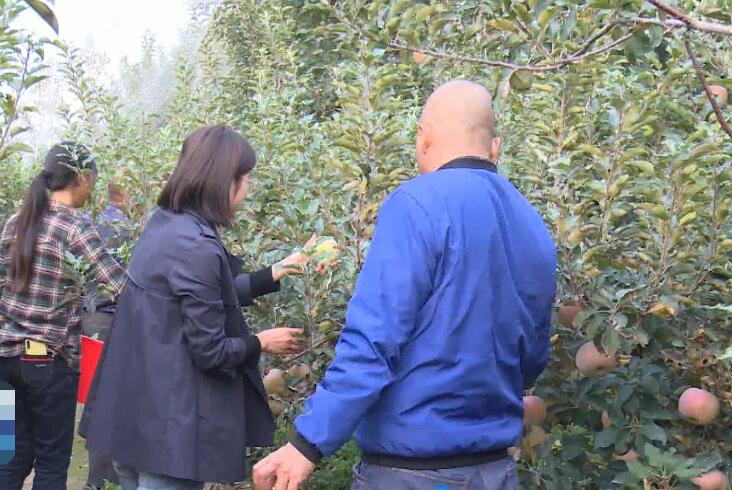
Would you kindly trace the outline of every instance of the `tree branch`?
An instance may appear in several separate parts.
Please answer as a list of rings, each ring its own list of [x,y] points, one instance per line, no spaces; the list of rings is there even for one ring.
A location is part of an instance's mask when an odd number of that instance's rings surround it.
[[[632,24],[649,24],[656,25],[670,29],[688,27],[686,23],[680,20],[676,19],[666,19],[662,20],[657,18],[639,17],[629,22]]]
[[[575,56],[581,55],[587,51],[592,45],[596,41],[601,37],[608,33],[614,28],[620,24],[619,22],[611,22],[606,25],[595,34],[585,41],[578,51],[575,54]]]
[[[726,121],[718,104],[714,95],[711,91],[705,76],[702,71],[699,61],[694,53],[688,35],[685,39],[685,44],[686,50],[691,60],[699,80],[702,84],[707,97],[710,102],[717,119],[719,123],[731,139],[732,137],[732,128]]]
[[[732,36],[732,25],[728,25],[719,23],[699,20],[694,18],[682,11],[657,0],[647,0],[660,10],[673,17],[680,20],[689,28],[701,31]]]
[[[518,64],[494,60],[489,60],[481,58],[450,54],[442,51],[412,47],[393,41],[388,44],[389,48],[405,51],[420,53],[432,56],[438,58],[504,68],[519,71],[544,72],[558,70],[569,64],[574,63],[610,50],[626,41],[636,34],[631,32],[608,44],[595,50],[580,54],[576,54],[556,61],[550,64],[538,64],[534,65],[526,64]]]
[[[282,364],[286,366],[291,364],[295,361],[312,352],[316,349],[328,343],[331,340],[327,338],[322,339],[318,342],[314,344],[310,347],[306,349],[301,352],[288,357],[283,360]]]

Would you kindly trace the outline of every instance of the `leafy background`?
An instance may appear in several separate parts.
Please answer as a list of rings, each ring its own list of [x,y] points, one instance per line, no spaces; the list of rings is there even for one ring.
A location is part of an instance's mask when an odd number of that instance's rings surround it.
[[[412,148],[421,105],[438,84],[456,77],[484,83],[494,94],[498,131],[505,143],[500,169],[542,213],[555,239],[560,257],[558,306],[576,303],[583,310],[573,321],[555,324],[552,362],[533,391],[545,399],[550,411],[537,445],[524,444],[519,466],[523,488],[694,488],[691,479],[710,469],[730,470],[732,443],[732,380],[730,357],[732,263],[731,184],[732,141],[715,116],[689,55],[694,54],[708,83],[732,89],[732,1],[677,1],[671,8],[722,27],[715,32],[692,26],[651,2],[617,0],[427,1],[208,0],[190,2],[191,22],[174,52],[163,52],[152,37],[143,38],[144,59],[127,67],[111,87],[98,82],[99,62],[83,50],[12,29],[13,21],[26,4],[0,0],[0,222],[16,209],[26,185],[47,149],[33,143],[33,131],[49,109],[64,121],[59,135],[90,144],[102,166],[103,179],[121,182],[131,193],[135,221],[141,227],[177,157],[181,142],[191,130],[214,122],[237,128],[254,143],[260,156],[248,205],[225,238],[233,251],[247,257],[252,269],[279,259],[315,232],[336,237],[343,251],[340,265],[321,276],[310,271],[247,313],[256,329],[285,324],[307,327],[309,350],[294,359],[268,359],[265,369],[307,364],[308,376],[288,376],[289,392],[279,398],[279,440],[283,441],[292,420],[330,360],[354,281],[365,257],[379,204],[388,192],[416,173]],[[696,427],[681,419],[676,409],[679,394],[689,386],[705,388],[721,399],[722,413],[712,425]],[[348,489],[357,451],[353,443],[327,462],[308,485],[320,489]],[[574,353],[587,340],[618,356],[618,368],[603,378],[585,378],[574,368]],[[65,95],[48,104],[23,102],[60,91]],[[632,449],[640,455],[634,463],[616,459]],[[732,115],[718,98],[722,120]],[[59,61],[48,67],[46,54],[52,51]],[[612,424],[600,422],[605,411]]]

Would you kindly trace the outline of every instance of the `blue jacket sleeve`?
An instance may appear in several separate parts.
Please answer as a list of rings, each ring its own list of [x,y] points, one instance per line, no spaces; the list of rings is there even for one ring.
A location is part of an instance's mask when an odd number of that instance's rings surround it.
[[[431,293],[437,260],[434,233],[426,211],[411,197],[403,191],[397,190],[385,201],[378,216],[373,239],[347,311],[346,321],[336,348],[335,357],[314,395],[307,401],[303,412],[295,422],[296,436],[292,442],[298,447],[297,440],[304,440],[324,455],[329,456],[348,441],[365,413],[378,399],[382,390],[392,383],[402,348],[412,334],[420,311]]]
[[[553,244],[549,241],[544,244],[541,252],[552,265],[550,275],[545,276],[537,274],[532,286],[541,293],[527,294],[534,301],[526,305],[529,311],[530,316],[534,321],[534,328],[524,333],[520,340],[520,358],[524,390],[532,387],[548,364],[552,349],[550,338],[551,333],[553,305],[556,294],[556,251]]]
[[[198,243],[182,254],[169,275],[169,282],[172,292],[181,300],[182,327],[194,364],[201,370],[219,370],[231,373],[233,369],[245,362],[247,357],[254,354],[241,337],[228,337],[225,332],[226,312],[222,296],[222,258],[210,247]]]

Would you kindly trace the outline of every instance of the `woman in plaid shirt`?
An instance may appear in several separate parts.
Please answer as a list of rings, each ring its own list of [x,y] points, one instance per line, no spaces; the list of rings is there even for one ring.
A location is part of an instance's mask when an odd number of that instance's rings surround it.
[[[96,180],[97,168],[87,149],[75,143],[67,142],[53,147],[46,158],[43,171],[33,179],[22,209],[5,223],[0,240],[0,379],[14,386],[16,394],[16,453],[13,461],[0,467],[0,489],[20,490],[31,469],[35,469],[34,489],[65,489],[72,447],[80,354],[81,316],[85,281],[82,272],[86,263],[109,294],[116,295],[125,283],[126,273],[106,251],[96,229],[77,211],[88,201]]]

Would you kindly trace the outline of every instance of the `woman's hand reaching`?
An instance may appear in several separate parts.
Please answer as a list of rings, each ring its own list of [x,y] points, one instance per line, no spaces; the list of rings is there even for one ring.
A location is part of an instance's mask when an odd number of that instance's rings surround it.
[[[304,348],[303,329],[281,327],[262,331],[256,335],[260,341],[261,347],[261,351],[265,353],[281,355],[286,354],[293,354],[302,351]]]
[[[281,261],[275,264],[272,268],[273,281],[278,281],[289,275],[295,275],[302,274],[304,266],[310,261],[310,256],[300,251],[293,253]],[[304,249],[306,249],[314,244],[318,239],[317,235],[313,235],[304,246]]]

